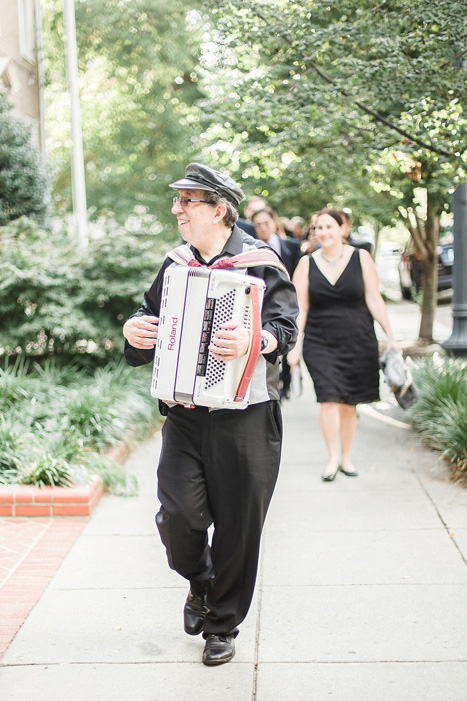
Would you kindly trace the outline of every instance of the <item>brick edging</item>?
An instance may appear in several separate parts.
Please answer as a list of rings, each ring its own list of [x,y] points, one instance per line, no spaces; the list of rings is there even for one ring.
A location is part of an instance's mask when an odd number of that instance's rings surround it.
[[[70,487],[36,487],[32,485],[0,485],[0,517],[28,517],[89,516],[105,491],[100,477],[95,475],[88,485],[74,485]],[[108,450],[105,454],[107,458],[120,465],[124,463],[130,453],[131,447],[131,441],[123,441]]]
[[[41,488],[30,485],[0,485],[0,516],[20,517],[31,516],[51,517],[62,516],[89,516],[104,492],[102,481],[99,476],[94,476],[88,485],[79,485],[68,487],[54,487],[46,486]]]

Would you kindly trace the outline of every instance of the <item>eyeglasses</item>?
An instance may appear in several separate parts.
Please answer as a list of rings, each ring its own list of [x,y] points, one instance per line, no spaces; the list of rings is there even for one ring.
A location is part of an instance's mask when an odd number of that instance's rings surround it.
[[[174,197],[173,200],[173,206],[177,205],[178,203],[181,207],[185,207],[192,203],[204,203],[211,204],[205,200],[191,198],[179,197]]]

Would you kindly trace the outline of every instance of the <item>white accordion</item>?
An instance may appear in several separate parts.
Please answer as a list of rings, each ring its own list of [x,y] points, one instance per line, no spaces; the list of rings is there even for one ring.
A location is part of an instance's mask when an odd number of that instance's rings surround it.
[[[155,350],[151,391],[152,396],[169,402],[214,408],[243,409],[248,406],[250,381],[260,352],[261,338],[261,309],[265,284],[261,279],[234,272],[201,267],[170,266],[165,272],[164,277],[157,340]],[[249,352],[243,357],[225,362],[216,359],[208,349],[213,335],[222,324],[231,321],[243,324],[250,332]]]

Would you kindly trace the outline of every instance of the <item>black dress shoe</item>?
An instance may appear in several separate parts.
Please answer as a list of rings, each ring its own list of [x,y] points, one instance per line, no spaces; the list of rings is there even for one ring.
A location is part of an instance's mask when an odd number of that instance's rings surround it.
[[[324,474],[322,476],[322,480],[326,482],[330,482],[334,480],[337,474],[339,468],[338,467],[334,473],[330,473]]]
[[[204,620],[208,611],[206,604],[206,595],[196,595],[190,590],[186,600],[183,613],[184,617],[184,629],[187,634],[192,635],[198,635],[203,630]]]
[[[231,661],[235,654],[235,647],[234,636],[224,636],[212,634],[207,636],[202,660],[205,665],[212,666],[219,665]]]
[[[338,467],[339,471],[340,471],[344,474],[349,477],[354,477],[358,476],[358,472],[354,470],[346,470],[341,466]]]

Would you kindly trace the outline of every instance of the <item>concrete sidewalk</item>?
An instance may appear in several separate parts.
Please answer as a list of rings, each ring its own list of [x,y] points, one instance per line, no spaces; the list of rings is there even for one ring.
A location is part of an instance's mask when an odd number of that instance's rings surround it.
[[[422,448],[418,437],[376,409],[362,410],[354,454],[361,473],[356,480],[339,475],[332,484],[319,480],[326,456],[318,428],[318,411],[307,381],[304,395],[284,405],[286,434],[281,474],[265,530],[260,573],[253,607],[241,628],[234,662],[212,670],[199,663],[204,641],[183,634],[181,614],[187,586],[168,566],[152,520],[156,509],[154,468],[160,443],[158,437],[140,447],[129,460],[128,469],[138,474],[142,488],[138,498],[104,497],[80,538],[2,659],[0,670],[1,699],[45,700],[118,699],[145,701],[218,701],[226,696],[237,701],[323,700],[330,697],[346,701],[368,699],[382,701],[465,701],[467,684],[467,491],[446,481],[445,470],[434,454]]]
[[[285,439],[281,474],[266,524],[257,588],[250,614],[241,627],[235,659],[229,664],[210,669],[200,663],[204,640],[183,634],[182,610],[187,590],[185,582],[169,568],[153,521],[157,507],[155,475],[160,436],[140,446],[127,463],[128,470],[138,475],[141,490],[137,498],[104,497],[78,540],[0,662],[0,698],[27,701],[137,700],[142,701],[281,701],[368,701],[465,701],[467,691],[467,490],[447,481],[447,471],[436,454],[421,446],[420,438],[405,425],[403,413],[386,394],[382,403],[362,408],[353,458],[361,474],[357,479],[339,475],[332,484],[319,479],[326,460],[311,383],[305,375],[303,394],[284,404]]]
[[[391,324],[396,338],[404,347],[414,344],[417,340],[420,326],[421,314],[419,306],[412,302],[404,300],[394,302],[392,301],[386,301],[386,307]],[[436,342],[440,344],[446,340],[451,336],[453,326],[452,309],[452,296],[448,291],[440,294],[433,325],[433,336]],[[375,323],[376,333],[381,339],[385,338],[379,326]]]

